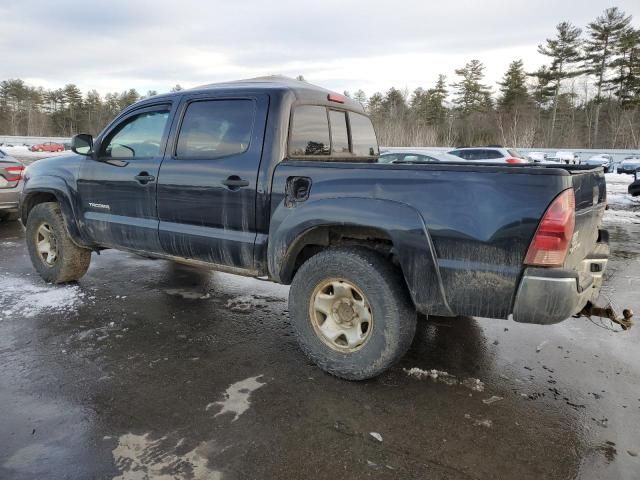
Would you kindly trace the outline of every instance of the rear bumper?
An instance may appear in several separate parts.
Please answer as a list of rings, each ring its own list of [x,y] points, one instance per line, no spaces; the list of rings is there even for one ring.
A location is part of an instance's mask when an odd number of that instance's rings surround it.
[[[0,189],[0,210],[5,211],[17,211],[20,197],[20,193],[22,189],[17,187],[18,188],[6,189]],[[20,183],[19,187],[22,185]]]
[[[606,231],[600,231],[600,239],[589,256],[583,260],[576,270],[568,270],[552,268],[526,268],[517,292],[513,312],[513,319],[518,322],[540,324],[551,324],[560,322],[581,311],[588,302],[596,300],[601,289],[603,274],[609,257],[608,235]]]

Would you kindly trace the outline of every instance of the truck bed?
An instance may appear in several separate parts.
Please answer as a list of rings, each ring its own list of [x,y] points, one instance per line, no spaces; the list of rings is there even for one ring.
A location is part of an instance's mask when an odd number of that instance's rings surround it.
[[[425,313],[445,315],[464,315],[506,318],[512,312],[518,283],[524,271],[523,261],[539,222],[553,199],[564,190],[574,187],[576,202],[575,244],[567,260],[566,269],[576,269],[595,245],[606,200],[606,189],[602,168],[581,166],[509,165],[456,163],[410,164],[370,164],[306,161],[284,161],[277,166],[273,178],[270,231],[273,238],[270,252],[282,242],[287,243],[293,223],[312,225],[312,218],[339,216],[346,226],[374,222],[397,231],[397,241],[404,247],[397,253],[416,304]],[[284,207],[284,200],[287,178],[308,177],[313,182],[308,200],[294,208]],[[409,228],[411,211],[422,225]],[[371,210],[368,214],[356,213],[352,208],[361,212],[363,207]],[[390,219],[396,219],[398,225],[388,225]]]

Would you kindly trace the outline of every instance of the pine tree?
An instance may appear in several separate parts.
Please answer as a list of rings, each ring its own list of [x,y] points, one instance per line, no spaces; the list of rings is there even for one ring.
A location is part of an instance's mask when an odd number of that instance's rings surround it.
[[[456,89],[456,96],[453,101],[458,107],[464,116],[472,112],[477,111],[485,111],[491,106],[490,89],[485,85],[481,83],[484,76],[484,66],[478,59],[473,59],[462,68],[454,70],[457,76],[462,77],[460,81],[451,85]]]
[[[526,83],[526,74],[524,70],[523,61],[519,59],[511,62],[501,82],[497,82],[500,87],[501,96],[498,101],[499,107],[504,110],[508,110],[516,106],[526,103],[529,98]]]
[[[571,23],[564,21],[556,26],[557,34],[555,38],[546,39],[546,45],[538,45],[538,52],[546,56],[550,57],[551,61],[549,71],[554,90],[553,99],[552,118],[547,143],[550,147],[553,144],[561,84],[563,80],[579,75],[581,73],[573,67],[581,60],[580,49],[580,41],[581,29],[574,27]]]
[[[640,105],[640,31],[630,28],[621,34],[616,50],[617,58],[612,62],[612,66],[615,72],[615,76],[607,81],[607,88],[614,92],[624,107],[635,105]]]
[[[534,77],[536,81],[532,88],[531,94],[539,109],[546,107],[550,101],[553,101],[555,90],[552,84],[552,75],[547,66],[543,65],[535,72],[528,75]]]
[[[610,69],[615,58],[616,50],[621,35],[628,30],[631,19],[616,7],[612,7],[605,10],[603,14],[594,21],[588,24],[587,31],[588,37],[584,45],[585,57],[585,73],[595,76],[597,92],[594,100],[596,104],[594,118],[594,127],[593,140],[597,145],[598,139],[599,121],[603,87],[605,83],[607,73]]]
[[[393,87],[391,87],[387,92],[382,103],[382,108],[388,117],[394,119],[403,118],[407,110],[405,99],[401,91]]]
[[[446,76],[441,74],[440,74],[434,88],[427,90],[427,123],[434,126],[439,126],[443,124],[446,118],[447,110],[445,103],[448,92],[446,86]]]

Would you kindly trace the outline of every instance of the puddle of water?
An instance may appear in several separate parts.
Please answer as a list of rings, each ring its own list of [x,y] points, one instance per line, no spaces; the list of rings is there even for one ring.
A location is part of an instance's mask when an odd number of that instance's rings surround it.
[[[173,444],[167,441],[167,436],[156,439],[151,439],[149,434],[141,435],[128,433],[119,437],[118,444],[112,453],[116,467],[121,473],[112,480],[146,480],[150,479],[159,480],[191,479],[198,480],[222,480],[222,473],[209,468],[206,452],[212,448],[209,442],[204,442],[192,450],[182,454],[175,452],[184,444],[184,438]]]
[[[480,392],[484,391],[484,384],[481,380],[474,378],[459,378],[446,372],[433,369],[431,370],[425,370],[415,367],[404,370],[407,375],[420,379],[425,378],[429,378],[438,383],[443,383],[447,385],[461,385],[474,391]]]
[[[214,417],[228,413],[233,413],[234,417],[232,421],[236,421],[250,406],[250,396],[252,392],[267,384],[259,380],[263,375],[259,375],[234,383],[228,387],[224,394],[224,400],[210,403],[206,406],[205,410],[207,411],[214,407],[219,406],[220,410]]]

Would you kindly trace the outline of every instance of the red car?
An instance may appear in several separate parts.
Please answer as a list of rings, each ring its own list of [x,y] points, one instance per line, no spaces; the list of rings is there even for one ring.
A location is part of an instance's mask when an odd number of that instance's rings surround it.
[[[57,152],[64,151],[65,147],[61,144],[53,142],[46,142],[34,145],[29,148],[33,152]]]

